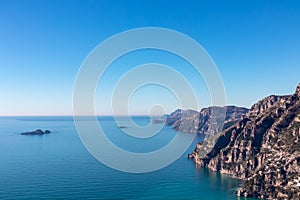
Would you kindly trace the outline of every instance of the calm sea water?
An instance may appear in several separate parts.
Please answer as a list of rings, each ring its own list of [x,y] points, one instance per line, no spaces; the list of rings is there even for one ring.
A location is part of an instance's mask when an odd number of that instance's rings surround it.
[[[164,199],[168,198],[175,199],[238,199],[234,194],[234,190],[240,186],[240,181],[232,179],[228,176],[202,169],[197,169],[194,163],[186,158],[187,153],[191,152],[197,142],[196,139],[187,152],[174,163],[163,169],[154,172],[142,174],[134,174],[122,172],[106,167],[91,156],[83,146],[76,131],[72,117],[0,117],[0,199],[51,199],[55,198],[66,199]],[[109,133],[108,137],[119,146],[130,151],[142,152],[152,151],[165,145],[177,133],[167,126],[157,137],[152,138],[154,142],[147,142],[141,143],[122,133],[110,117],[100,118],[101,123]],[[28,136],[20,135],[21,132],[34,130],[38,128],[51,130],[52,134],[40,136]],[[135,122],[140,125],[144,125],[150,122],[148,118],[142,117],[135,117]],[[126,119],[123,124],[126,125]]]

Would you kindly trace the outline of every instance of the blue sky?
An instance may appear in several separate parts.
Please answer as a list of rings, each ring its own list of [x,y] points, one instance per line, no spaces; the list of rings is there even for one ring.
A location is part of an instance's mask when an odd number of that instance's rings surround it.
[[[1,108],[0,115],[67,115],[72,114],[72,98],[73,86],[79,67],[91,50],[101,42],[113,35],[126,30],[141,27],[162,27],[179,31],[191,37],[203,46],[217,65],[223,80],[227,97],[226,103],[249,107],[258,100],[270,94],[286,94],[293,93],[297,84],[300,80],[300,1],[262,1],[258,0],[244,1],[160,1],[156,0],[146,1],[107,0],[91,1],[30,1],[0,0],[0,104]],[[96,107],[100,114],[110,114],[109,103],[109,95],[116,80],[126,71],[120,70],[120,66],[124,66],[128,69],[144,62],[160,62],[168,64],[181,72],[189,79],[199,98],[201,106],[209,106],[210,102],[205,85],[199,76],[194,74],[192,68],[172,56],[154,51],[136,53],[116,62],[104,79],[106,86],[100,83],[96,95]],[[166,108],[167,113],[179,106],[168,90],[153,86],[148,86],[141,89],[134,94],[130,103],[131,114],[146,114],[153,104],[163,104]]]

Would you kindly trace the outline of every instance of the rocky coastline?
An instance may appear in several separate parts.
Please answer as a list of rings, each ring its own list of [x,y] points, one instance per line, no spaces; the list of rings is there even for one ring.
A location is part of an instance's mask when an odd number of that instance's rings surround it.
[[[212,106],[207,108],[203,108],[200,112],[193,110],[186,110],[178,109],[170,114],[165,116],[164,120],[160,119],[161,122],[165,123],[166,126],[172,126],[174,130],[182,132],[194,133],[201,134],[208,134],[212,135],[216,134],[230,126],[243,117],[247,113],[249,109],[241,107],[233,106],[217,107],[219,106]],[[154,122],[159,122],[159,119]]]
[[[252,106],[250,110],[239,120],[232,125],[228,127],[215,136],[213,145],[210,151],[204,155],[200,153],[210,144],[207,143],[198,143],[195,149],[188,157],[194,160],[199,167],[206,167],[214,171],[220,171],[221,173],[233,175],[231,177],[245,180],[244,185],[236,192],[238,196],[268,199],[300,199],[300,83],[296,89],[295,93],[291,95],[280,96],[272,95],[261,100]]]

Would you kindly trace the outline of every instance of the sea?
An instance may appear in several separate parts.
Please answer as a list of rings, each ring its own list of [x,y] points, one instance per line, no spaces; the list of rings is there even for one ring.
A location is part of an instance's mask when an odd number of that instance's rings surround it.
[[[110,168],[93,157],[84,146],[76,129],[74,121],[72,116],[10,116],[8,117],[0,117],[0,199],[150,199],[217,199],[241,199],[234,194],[235,190],[241,186],[242,182],[225,175],[202,168],[198,168],[193,161],[187,159],[187,154],[193,151],[198,141],[204,140],[202,136],[196,136],[193,142],[179,158],[168,166],[155,171],[144,173],[129,173]],[[122,149],[136,153],[152,151],[164,147],[177,133],[183,138],[191,133],[182,133],[174,131],[171,127],[163,127],[158,136],[142,142],[140,140],[122,132],[122,128],[130,130],[131,126],[127,126],[127,117],[121,119],[122,127],[115,123],[114,118],[105,116],[97,118],[110,140]],[[132,118],[136,124],[142,127],[151,124],[150,117],[137,116]],[[50,130],[52,134],[40,135],[21,135],[20,133],[37,129]]]

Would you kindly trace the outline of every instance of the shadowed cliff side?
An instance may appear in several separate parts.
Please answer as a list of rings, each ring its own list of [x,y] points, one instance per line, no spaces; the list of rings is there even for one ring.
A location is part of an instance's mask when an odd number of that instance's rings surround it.
[[[233,124],[238,120],[239,120],[246,114],[248,110],[247,108],[232,106],[227,106],[223,107],[211,106],[213,107],[204,108],[199,112],[192,110],[183,110],[179,109],[175,111],[169,115],[166,115],[165,120],[165,124],[168,126],[172,126],[176,131],[192,133],[205,134],[209,134],[214,135],[227,128]]]
[[[300,116],[300,84],[299,84],[294,95],[278,96],[273,95],[265,98],[253,105],[244,117],[233,125],[224,130],[216,137],[210,152],[206,155],[201,154],[203,148],[207,148],[208,143],[199,143],[192,154],[188,157],[195,159],[197,165],[204,167],[208,167],[209,169],[223,173],[230,174],[235,178],[244,179],[245,183],[241,189],[236,192],[240,196],[261,198],[282,199],[300,199]]]

